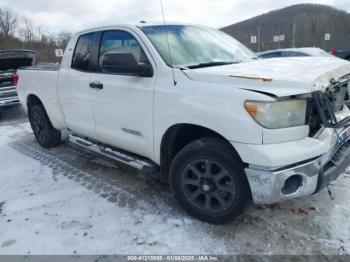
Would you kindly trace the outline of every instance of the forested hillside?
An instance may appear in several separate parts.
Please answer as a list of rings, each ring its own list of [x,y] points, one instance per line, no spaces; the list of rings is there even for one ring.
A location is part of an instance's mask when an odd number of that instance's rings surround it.
[[[295,47],[306,47],[317,46],[329,50],[334,47],[350,47],[350,14],[326,5],[304,4],[300,4],[269,12],[242,22],[222,28],[222,30],[232,35],[255,51],[258,49],[258,44],[251,44],[251,36],[258,36],[259,27],[260,27],[261,43],[261,50],[265,50],[274,49],[279,47],[283,48],[292,47],[295,34]],[[280,42],[274,42],[274,35],[285,35],[285,40]],[[330,41],[325,41],[325,33],[330,33],[331,37]]]

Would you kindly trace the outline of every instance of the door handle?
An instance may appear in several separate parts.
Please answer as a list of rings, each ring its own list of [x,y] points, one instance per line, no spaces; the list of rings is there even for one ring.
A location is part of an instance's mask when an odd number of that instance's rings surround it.
[[[101,89],[99,90],[103,89],[103,84],[99,82],[91,82],[89,85],[90,88],[97,89]]]

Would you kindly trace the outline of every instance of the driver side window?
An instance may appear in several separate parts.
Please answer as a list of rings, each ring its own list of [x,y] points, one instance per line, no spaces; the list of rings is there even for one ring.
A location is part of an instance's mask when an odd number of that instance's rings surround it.
[[[107,31],[103,33],[99,53],[99,72],[110,73],[117,73],[121,74],[126,73],[131,64],[136,64],[145,63],[150,64],[142,48],[134,36],[128,32],[124,31]],[[105,66],[111,58],[116,59],[120,59],[116,62],[121,65],[117,69],[117,71],[115,67],[112,72]]]

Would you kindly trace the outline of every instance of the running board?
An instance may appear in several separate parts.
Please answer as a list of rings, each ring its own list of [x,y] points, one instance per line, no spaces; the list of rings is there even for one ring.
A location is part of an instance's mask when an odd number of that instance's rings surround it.
[[[82,138],[76,135],[70,134],[67,140],[73,144],[74,144],[94,152],[105,156],[109,158],[135,168],[139,170],[143,173],[148,173],[146,174],[154,173],[158,170],[158,166],[150,160],[144,159],[133,154],[130,154],[124,151],[109,147],[104,145],[100,145],[93,142],[84,138]]]

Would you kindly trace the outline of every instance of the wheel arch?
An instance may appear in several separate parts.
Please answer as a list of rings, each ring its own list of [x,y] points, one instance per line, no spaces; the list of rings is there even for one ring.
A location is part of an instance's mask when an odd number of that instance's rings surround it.
[[[36,105],[40,105],[44,106],[42,102],[39,97],[33,94],[29,94],[27,97],[26,102],[26,104],[28,112],[30,111],[30,108]]]
[[[168,182],[169,178],[170,165],[177,153],[187,145],[196,140],[207,137],[218,138],[225,141],[235,155],[243,162],[240,157],[238,153],[231,143],[222,135],[216,131],[206,127],[200,125],[184,123],[178,123],[171,126],[166,130],[162,137],[160,145],[160,171],[162,179]]]
[[[56,129],[61,130],[61,131],[66,129],[66,126],[65,126],[63,113],[59,104],[58,101],[51,100],[50,102],[44,99],[38,98],[40,97],[35,94],[32,93],[27,95],[26,100],[27,113],[29,114],[31,108],[36,105],[41,105],[43,108],[51,123]]]

